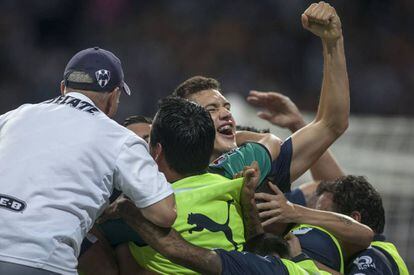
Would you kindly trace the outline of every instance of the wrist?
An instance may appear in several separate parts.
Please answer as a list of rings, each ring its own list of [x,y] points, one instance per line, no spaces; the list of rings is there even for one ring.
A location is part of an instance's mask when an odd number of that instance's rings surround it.
[[[340,36],[338,38],[334,39],[326,39],[322,38],[322,44],[324,48],[328,49],[335,48],[342,43],[343,43],[343,37],[341,33]]]
[[[303,208],[299,205],[292,203],[292,206],[294,214],[291,220],[291,222],[299,224],[300,223],[305,223],[304,220]]]

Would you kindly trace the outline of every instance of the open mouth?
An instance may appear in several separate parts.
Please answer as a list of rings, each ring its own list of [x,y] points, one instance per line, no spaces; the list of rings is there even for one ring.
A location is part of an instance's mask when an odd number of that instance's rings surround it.
[[[232,125],[228,124],[221,126],[218,128],[217,127],[217,132],[222,135],[229,137],[233,137],[234,135],[234,133]]]

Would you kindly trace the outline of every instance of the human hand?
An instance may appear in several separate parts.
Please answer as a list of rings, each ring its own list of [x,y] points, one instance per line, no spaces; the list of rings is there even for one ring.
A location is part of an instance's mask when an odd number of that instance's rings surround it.
[[[264,193],[259,193],[255,194],[255,199],[258,200],[265,201],[256,205],[259,212],[259,217],[263,219],[262,226],[266,226],[273,223],[290,223],[295,222],[299,214],[295,208],[294,204],[288,201],[284,195],[277,186],[269,182],[268,184],[270,188],[275,194],[275,195]]]
[[[299,240],[295,235],[290,232],[285,236],[285,240],[286,240],[289,246],[289,253],[291,258],[295,257],[302,253],[302,249]]]
[[[98,218],[96,221],[96,223],[100,224],[105,222],[109,220],[117,219],[121,218],[120,214],[118,210],[118,200],[120,200],[122,196],[121,194],[121,196],[111,203]]]
[[[259,169],[257,161],[253,161],[250,166],[245,166],[242,174],[244,178],[243,179],[243,190],[250,191],[254,192],[260,180],[260,169]]]
[[[311,4],[305,11],[302,15],[301,19],[303,27],[322,39],[326,41],[335,41],[339,39],[342,35],[341,21],[334,8],[329,4],[322,1],[320,2]]]
[[[250,91],[247,100],[253,106],[265,109],[266,110],[258,112],[258,116],[263,119],[268,121],[274,125],[284,128],[287,128],[293,132],[297,131],[301,128],[306,124],[300,112],[294,103],[288,97],[276,92],[268,92]]]
[[[124,195],[122,194],[105,209],[102,215],[98,218],[96,222],[99,223],[103,223],[108,220],[122,218],[123,214],[130,212],[130,209],[136,208],[134,203],[128,198]]]

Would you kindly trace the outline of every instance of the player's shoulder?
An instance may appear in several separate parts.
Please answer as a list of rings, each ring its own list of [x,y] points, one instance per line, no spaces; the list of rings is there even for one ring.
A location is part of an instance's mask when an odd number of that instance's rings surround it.
[[[247,142],[238,147],[235,148],[221,155],[216,159],[212,162],[210,163],[210,167],[219,167],[223,165],[225,163],[230,160],[234,160],[243,159],[254,160],[258,154],[262,154],[268,156],[270,155],[267,150],[265,146],[259,143],[253,142]]]
[[[391,264],[383,253],[374,247],[370,247],[357,254],[353,260],[349,263],[348,270],[349,274],[356,274],[360,273],[369,274],[393,274]]]

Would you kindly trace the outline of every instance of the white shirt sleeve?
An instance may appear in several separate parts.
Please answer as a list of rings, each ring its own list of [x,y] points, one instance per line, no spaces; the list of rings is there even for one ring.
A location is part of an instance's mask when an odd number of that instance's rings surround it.
[[[6,122],[8,117],[15,112],[16,108],[15,110],[12,110],[4,114],[0,115],[0,128],[3,127],[3,126]]]
[[[168,183],[164,175],[158,171],[158,166],[150,155],[146,143],[137,137],[134,136],[127,139],[117,159],[114,177],[114,183],[116,188],[120,190],[132,200],[133,200],[138,208],[144,208],[162,200],[174,192],[170,183]]]

